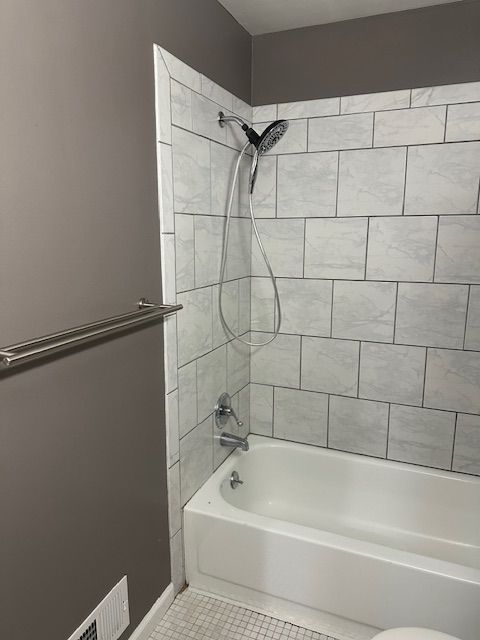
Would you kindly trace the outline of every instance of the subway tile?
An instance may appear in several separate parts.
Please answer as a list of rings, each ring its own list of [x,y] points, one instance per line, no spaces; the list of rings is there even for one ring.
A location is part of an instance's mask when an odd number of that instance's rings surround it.
[[[256,218],[274,218],[276,214],[277,165],[277,156],[268,156],[262,155],[259,160],[258,170],[252,200]],[[243,206],[248,214],[248,198]],[[248,183],[245,188],[248,189]]]
[[[424,405],[428,407],[468,413],[480,413],[480,353],[476,352],[441,349],[429,349],[427,360]]]
[[[277,217],[314,217],[335,216],[338,160],[338,155],[335,151],[330,153],[312,153],[285,155],[278,157]]]
[[[173,196],[173,177],[172,154],[172,149],[170,145],[157,143],[157,157],[158,179],[158,196],[160,223],[160,228],[162,233],[174,233],[174,227]]]
[[[274,291],[270,278],[260,278],[254,277],[251,281],[251,329],[255,331],[274,331],[274,326],[275,311],[274,304]],[[281,282],[277,279],[277,285]],[[281,330],[285,331],[283,325]]]
[[[305,256],[305,277],[363,279],[365,270],[367,230],[367,218],[357,219],[306,219]]]
[[[251,272],[251,246],[252,242],[251,233],[251,223],[249,219],[235,218],[231,220],[230,229],[230,235],[228,247],[228,254],[226,264],[226,276],[228,280],[244,278],[250,276]]]
[[[239,293],[238,291],[239,283],[238,279],[223,283],[222,294],[222,308],[225,319],[232,332],[237,336],[239,332]],[[213,322],[213,349],[232,339],[231,335],[224,327],[220,317],[219,308],[219,294],[220,290],[219,285],[215,285],[212,290]]]
[[[225,89],[204,75],[201,75],[201,92],[203,96],[215,102],[219,105],[231,111],[233,108],[233,95]]]
[[[182,507],[189,500],[211,475],[213,471],[213,414],[185,436],[180,442],[180,476],[181,480],[180,489]]]
[[[155,102],[156,124],[156,131],[157,141],[163,142],[169,144],[171,143],[171,123],[170,100],[170,76],[159,47],[155,47],[154,54],[155,78]]]
[[[177,386],[177,368],[178,364],[177,359],[177,319],[176,314],[165,317],[163,321],[164,342],[165,360],[165,388],[166,393],[173,391]]]
[[[425,363],[425,348],[399,345],[392,345],[364,342],[361,347],[359,396],[363,398],[401,404],[422,405]]]
[[[307,119],[302,119],[300,120],[293,120],[289,121],[289,128],[283,137],[267,155],[275,155],[289,153],[299,153],[307,151]],[[256,126],[258,133],[261,134],[267,123],[263,123]]]
[[[195,286],[200,287],[218,283],[220,278],[220,265],[221,261],[224,230],[224,219],[216,216],[205,216],[194,216],[195,242]]]
[[[480,102],[467,104],[453,105],[448,108],[446,135],[446,141],[457,141],[480,140]]]
[[[267,105],[255,106],[253,108],[253,123],[264,123],[273,121],[277,119],[277,104],[271,104]]]
[[[161,47],[160,50],[171,77],[197,92],[201,92],[201,74],[177,58]]]
[[[480,142],[465,142],[446,144],[411,147],[408,152],[405,204],[405,215],[456,214],[476,213],[477,209],[479,180],[480,176]]]
[[[192,91],[187,87],[171,79],[171,110],[172,124],[191,131],[193,129],[192,120]]]
[[[330,448],[384,458],[386,454],[388,423],[388,404],[353,398],[330,396],[328,447]]]
[[[395,148],[393,149],[374,149],[340,152],[340,157],[338,185],[338,216],[381,215],[402,215],[406,159],[406,148]]]
[[[468,83],[463,83],[415,89],[412,90],[412,107],[469,102],[480,100],[480,82],[472,82]]]
[[[277,279],[277,284],[280,300],[282,316],[281,332],[300,335],[321,336],[329,336],[331,323],[332,287],[332,282],[328,280],[304,279]]]
[[[271,265],[276,277],[303,277],[304,230],[304,220],[289,219],[277,220],[262,219],[257,221],[258,230]],[[255,237],[254,236],[252,247],[252,276],[267,276],[268,272]]]
[[[236,151],[223,145],[212,142],[211,145],[211,211],[214,215],[225,216],[233,177],[234,170],[238,156]],[[240,200],[239,186],[237,182],[232,207],[232,216],[239,216]]]
[[[374,129],[374,146],[381,147],[438,143],[443,142],[445,132],[446,110],[445,106],[395,110],[380,113],[376,113]]]
[[[175,243],[176,265],[176,282],[177,292],[193,289],[195,286],[195,265],[194,232],[194,216],[183,214],[175,214]]]
[[[227,347],[224,345],[205,355],[197,360],[197,403],[198,421],[200,422],[206,419],[214,410],[218,398],[227,389]]]
[[[470,291],[465,341],[465,349],[480,350],[480,286],[472,286]]]
[[[338,115],[340,110],[340,98],[325,98],[323,99],[311,100],[278,104],[278,119],[310,118],[323,116]]]
[[[399,287],[395,338],[395,342],[413,345],[452,348],[463,348],[468,292],[468,287],[462,285],[407,283],[400,283]]]
[[[458,414],[456,432],[454,452],[452,469],[459,472],[480,475],[480,416],[474,416]]]
[[[388,447],[388,458],[394,460],[444,469],[450,469],[455,428],[455,413],[428,409],[403,406],[392,404],[390,410],[389,434]]]
[[[268,385],[250,384],[250,429],[252,433],[260,435],[272,437],[273,433],[273,387]]]
[[[480,283],[480,216],[451,216],[439,217],[438,243],[435,274],[435,282],[469,283],[473,284]]]
[[[309,121],[308,142],[308,151],[323,151],[364,148],[372,146],[373,126],[373,113],[366,113],[364,114],[359,114],[336,116],[312,119]]]
[[[244,278],[239,280],[238,305],[239,309],[238,314],[239,334],[241,335],[250,330],[251,324],[251,278]]]
[[[358,368],[359,362],[359,342],[312,337],[302,337],[301,389],[344,395],[357,395]]]
[[[209,287],[187,292],[179,293],[177,297],[177,302],[183,305],[183,309],[178,315],[177,319],[178,327],[178,360],[180,366],[209,352],[212,348],[212,289]]]
[[[182,517],[180,499],[180,464],[178,462],[168,470],[167,479],[168,477],[168,500],[169,522],[169,531],[170,537],[174,536],[182,527]]]
[[[180,439],[184,436],[193,428],[198,424],[197,401],[197,360],[192,362],[178,369],[178,379],[179,429]]]
[[[174,390],[166,396],[166,444],[167,466],[170,467],[179,461],[179,415],[178,410],[179,406],[178,401],[178,390]]]
[[[332,336],[338,338],[387,342],[393,342],[393,338],[396,296],[396,284],[388,282],[360,282],[338,281],[334,283],[332,327]]]
[[[410,89],[402,90],[347,96],[341,98],[341,114],[387,110],[408,108],[410,104]]]
[[[238,396],[238,415],[243,423],[244,424],[236,427],[237,433],[240,437],[247,437],[250,432],[250,384],[247,384],[244,388],[239,391]]]
[[[369,229],[366,275],[367,279],[413,281],[432,281],[435,256],[437,221],[437,217],[404,217],[398,218],[380,217],[370,220]]]
[[[163,300],[165,304],[175,304],[176,298],[176,276],[175,253],[175,238],[174,234],[161,234],[161,261],[162,283]]]
[[[210,145],[209,141],[174,126],[173,131],[173,172],[174,194],[174,208],[177,213],[192,213],[209,214],[211,206],[210,201]]]
[[[251,353],[251,382],[262,384],[283,386],[291,388],[298,388],[300,381],[300,337],[288,335],[279,334],[274,341],[263,347],[253,347]],[[253,341],[258,343],[263,342],[270,338],[271,334],[253,332],[251,336]]]
[[[192,92],[192,127],[194,132],[201,135],[226,145],[227,141],[227,127],[221,127],[219,121],[219,113],[221,109],[218,104],[201,95]]]
[[[227,344],[227,376],[226,391],[232,396],[246,386],[250,380],[250,347],[239,341],[234,340]]]
[[[274,388],[274,422],[273,431],[274,437],[307,444],[322,446],[326,446],[327,442],[328,395],[319,393],[294,389]]]

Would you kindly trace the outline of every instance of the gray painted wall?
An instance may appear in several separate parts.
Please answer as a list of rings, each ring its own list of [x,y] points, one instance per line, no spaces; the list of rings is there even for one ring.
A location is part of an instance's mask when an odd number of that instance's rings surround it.
[[[480,80],[480,4],[477,0],[465,1],[451,4],[365,18],[257,36],[253,38],[253,71],[252,94],[254,105],[259,105],[427,86]]]
[[[155,144],[153,42],[160,43],[245,99],[249,98],[250,38],[214,0],[197,1],[69,0],[0,0],[0,140],[0,341],[3,345],[134,308],[139,295],[161,299]],[[129,634],[170,581],[165,462],[165,422],[163,410],[162,331],[158,325],[0,377],[0,505],[1,511],[0,636],[10,640],[66,638],[124,573],[129,575],[132,623]]]

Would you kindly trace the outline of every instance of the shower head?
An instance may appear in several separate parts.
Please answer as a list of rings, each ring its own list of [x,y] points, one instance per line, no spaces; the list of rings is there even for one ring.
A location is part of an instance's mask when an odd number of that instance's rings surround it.
[[[225,116],[224,112],[219,112],[219,124],[223,127],[226,122],[235,122],[243,129],[248,139],[255,147],[260,156],[272,149],[287,131],[289,124],[287,120],[279,120],[275,121],[266,127],[263,133],[259,134],[252,128],[248,126],[245,122],[236,116]]]

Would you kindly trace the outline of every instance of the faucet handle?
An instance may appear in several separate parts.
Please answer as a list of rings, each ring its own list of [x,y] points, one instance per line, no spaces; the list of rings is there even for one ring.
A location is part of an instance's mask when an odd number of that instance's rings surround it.
[[[243,426],[243,422],[238,418],[233,408],[231,406],[231,408],[227,410],[227,413],[232,416],[235,420],[238,427],[242,427]]]
[[[231,396],[227,393],[223,393],[219,398],[215,407],[215,421],[218,428],[221,429],[226,425],[230,416],[231,416],[235,419],[236,423],[239,427],[243,426],[243,422],[239,419],[232,407]]]

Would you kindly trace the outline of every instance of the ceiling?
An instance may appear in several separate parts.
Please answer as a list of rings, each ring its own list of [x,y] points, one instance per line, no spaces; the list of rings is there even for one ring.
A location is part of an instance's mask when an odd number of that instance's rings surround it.
[[[449,3],[455,0],[218,0],[249,33],[254,35],[328,23],[374,15]]]

